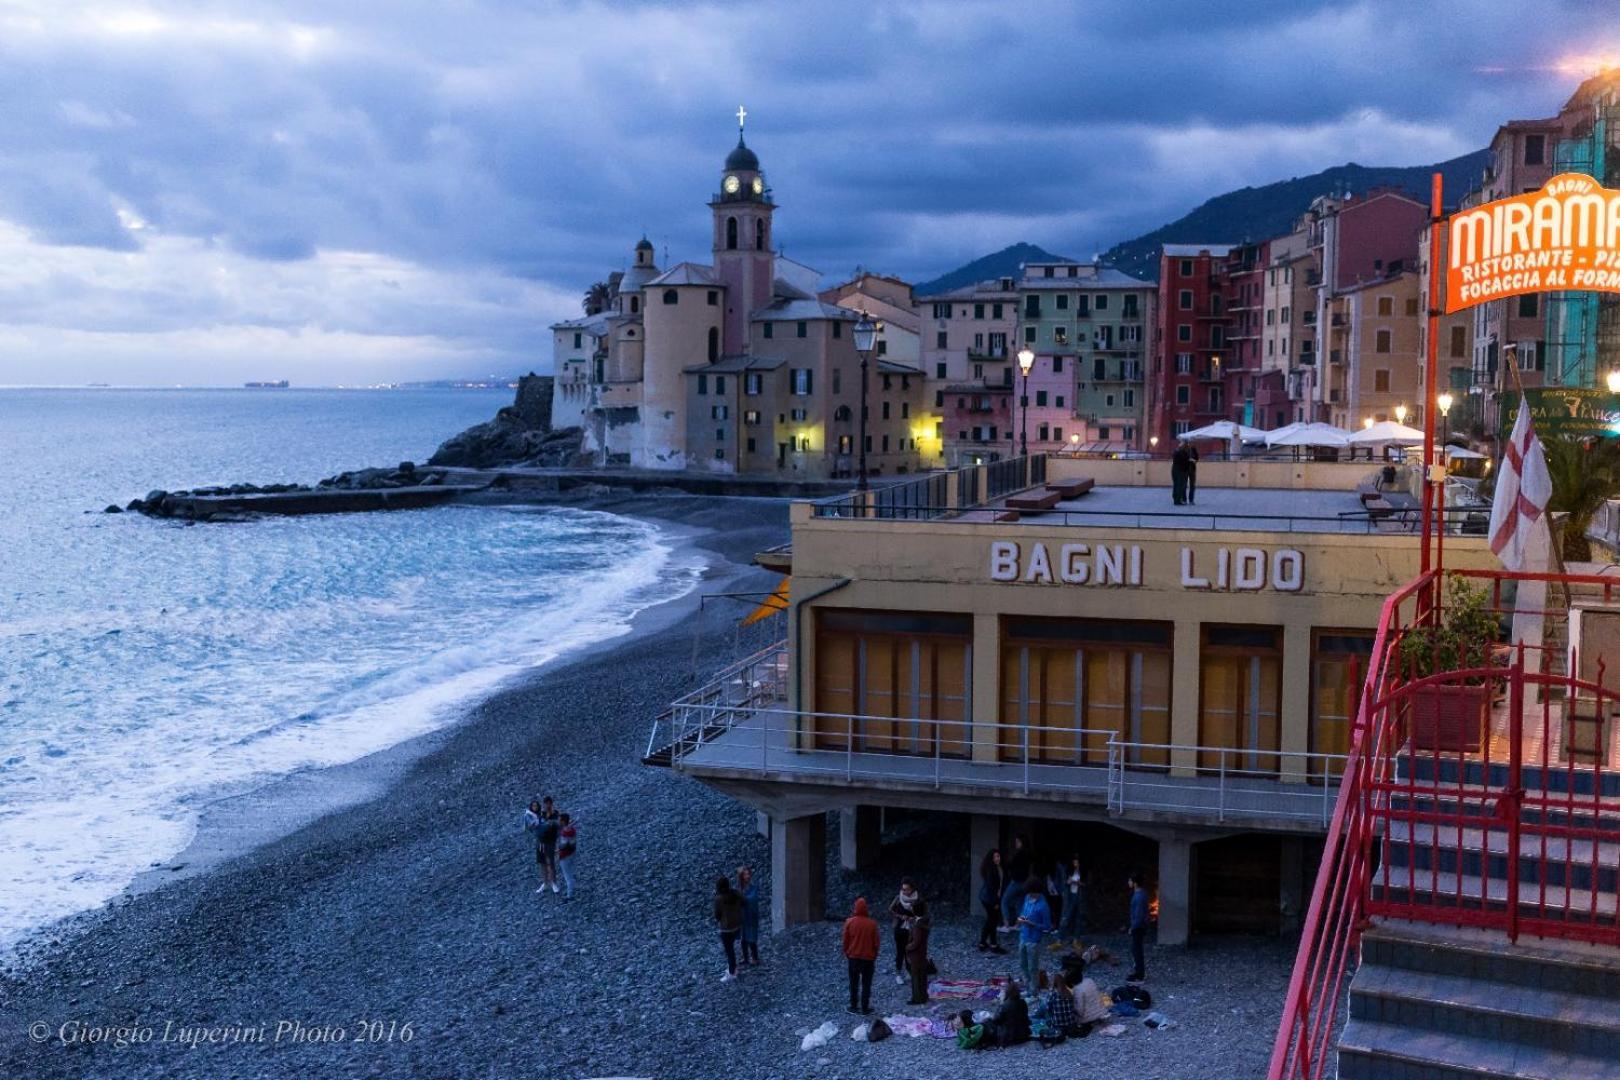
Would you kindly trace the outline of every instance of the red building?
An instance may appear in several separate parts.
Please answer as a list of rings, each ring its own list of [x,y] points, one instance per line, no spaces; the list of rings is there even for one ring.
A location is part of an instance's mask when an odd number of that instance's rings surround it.
[[[1167,244],[1161,248],[1157,318],[1148,391],[1148,436],[1158,439],[1157,452],[1165,453],[1173,446],[1175,435],[1230,416],[1224,367],[1230,355],[1228,337],[1232,322],[1228,306],[1227,262],[1236,246],[1223,244]]]

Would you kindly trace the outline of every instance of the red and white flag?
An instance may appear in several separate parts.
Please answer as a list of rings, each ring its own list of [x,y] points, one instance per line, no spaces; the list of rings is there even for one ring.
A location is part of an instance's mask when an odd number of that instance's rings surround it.
[[[1517,418],[1504,450],[1501,471],[1497,479],[1489,528],[1490,547],[1509,571],[1545,572],[1550,545],[1540,543],[1543,538],[1550,539],[1545,519],[1546,508],[1552,492],[1552,485],[1541,443],[1535,435],[1528,405],[1522,399]]]

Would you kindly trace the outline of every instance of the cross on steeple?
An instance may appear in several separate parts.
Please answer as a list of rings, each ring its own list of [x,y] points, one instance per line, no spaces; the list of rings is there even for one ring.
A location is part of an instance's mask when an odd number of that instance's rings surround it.
[[[736,113],[739,123],[739,133],[741,134],[743,130],[747,113],[745,108],[740,105]]]

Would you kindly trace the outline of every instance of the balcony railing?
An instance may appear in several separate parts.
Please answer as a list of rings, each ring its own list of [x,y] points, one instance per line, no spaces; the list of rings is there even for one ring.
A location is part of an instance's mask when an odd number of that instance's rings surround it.
[[[1418,578],[1386,600],[1352,726],[1350,754],[1338,792],[1268,1073],[1273,1080],[1331,1076],[1339,1012],[1362,926],[1373,915],[1495,931],[1508,943],[1525,934],[1620,946],[1615,843],[1620,836],[1620,753],[1613,737],[1620,696],[1606,685],[1601,661],[1594,682],[1580,678],[1579,649],[1563,646],[1571,597],[1610,607],[1620,596],[1620,578],[1462,571],[1456,576],[1485,586],[1489,612],[1541,624],[1540,645],[1490,646],[1484,666],[1424,674],[1411,666],[1415,658],[1437,667],[1433,653],[1401,647],[1415,629],[1442,623],[1448,598],[1435,571]],[[1535,601],[1537,586],[1552,598]]]

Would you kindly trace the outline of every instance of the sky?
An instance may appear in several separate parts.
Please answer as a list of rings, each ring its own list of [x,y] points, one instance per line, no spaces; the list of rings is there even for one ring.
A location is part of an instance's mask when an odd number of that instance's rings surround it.
[[[625,265],[644,230],[667,260],[708,261],[708,206],[744,104],[748,135],[778,199],[776,237],[789,255],[839,280],[861,267],[920,281],[1019,240],[1082,259],[1177,217],[1213,195],[1353,161],[1368,165],[1428,164],[1483,147],[1503,120],[1552,114],[1583,76],[1620,51],[1620,8],[1609,2],[1506,0],[1210,3],[1204,0],[1061,3],[548,3],[543,0],[309,0],[148,3],[0,0],[0,384],[232,385],[254,378],[330,386],[550,369],[550,322],[577,314],[584,288]]]

